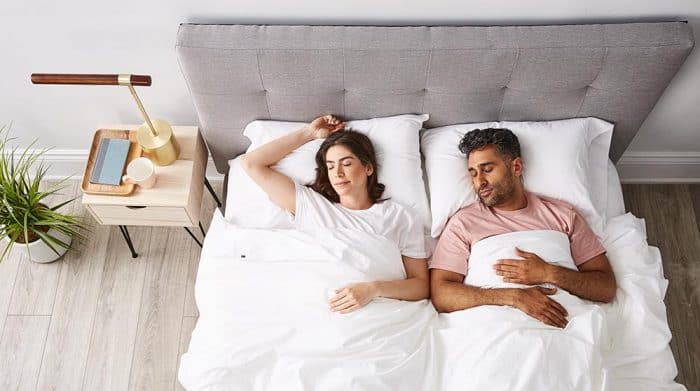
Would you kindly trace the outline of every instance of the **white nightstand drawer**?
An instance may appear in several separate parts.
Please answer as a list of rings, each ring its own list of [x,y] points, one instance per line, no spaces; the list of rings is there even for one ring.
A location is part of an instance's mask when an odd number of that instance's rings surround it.
[[[185,226],[192,226],[198,223],[191,220],[184,207],[163,207],[151,206],[139,207],[119,205],[90,205],[88,206],[96,217],[100,220],[102,224],[117,225],[150,225],[155,226],[162,225]]]

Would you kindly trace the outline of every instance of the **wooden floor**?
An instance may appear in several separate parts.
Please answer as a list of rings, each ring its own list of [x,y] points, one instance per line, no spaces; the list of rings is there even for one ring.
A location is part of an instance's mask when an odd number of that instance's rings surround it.
[[[201,250],[183,228],[149,227],[128,227],[139,257],[134,260],[117,226],[98,226],[79,201],[71,204],[74,213],[83,216],[91,231],[87,240],[81,241],[59,261],[49,264],[39,264],[28,261],[22,252],[15,252],[0,264],[0,390],[166,390],[181,389],[176,378],[179,357],[186,348],[198,315],[193,296],[193,287]],[[208,228],[215,203],[206,191],[203,197],[202,224]],[[63,200],[80,193],[76,180],[64,192]],[[221,195],[221,182],[212,182],[217,194]]]
[[[646,220],[647,236],[650,245],[659,247],[663,258],[664,273],[669,282],[669,286],[665,300],[669,324],[672,332],[671,348],[677,363],[679,374],[676,380],[692,391],[700,390],[700,222],[700,185],[622,185],[627,210]]]
[[[129,227],[139,257],[133,260],[118,228],[97,225],[78,201],[72,204],[74,214],[84,215],[91,228],[89,239],[80,242],[58,262],[47,264],[32,263],[19,251],[0,263],[0,390],[180,390],[176,377],[179,357],[186,348],[198,315],[193,296],[193,285],[201,250],[182,228]],[[655,186],[629,185],[623,187],[628,210],[646,219],[650,244],[661,247],[666,275],[670,282],[667,300],[669,320],[673,333],[672,348],[679,367],[678,380],[692,390],[700,390],[700,334],[697,329],[700,318],[700,263],[698,259],[700,252],[700,186],[672,185]],[[215,201],[205,193],[203,200],[203,225],[207,229]],[[77,180],[65,192],[64,199],[79,192]],[[221,182],[213,182],[216,192],[221,195]]]

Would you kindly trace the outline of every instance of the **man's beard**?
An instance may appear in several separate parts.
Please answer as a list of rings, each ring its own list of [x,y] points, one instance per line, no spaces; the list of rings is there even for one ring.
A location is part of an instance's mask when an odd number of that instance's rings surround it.
[[[500,204],[512,197],[515,188],[514,181],[512,176],[509,175],[504,177],[504,179],[496,183],[492,183],[489,187],[492,189],[491,194],[486,197],[482,197],[479,190],[479,198],[483,204],[489,207]]]

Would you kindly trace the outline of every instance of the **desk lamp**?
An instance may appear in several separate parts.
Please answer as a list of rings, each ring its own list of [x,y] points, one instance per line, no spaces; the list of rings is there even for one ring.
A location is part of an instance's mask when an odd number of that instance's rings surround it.
[[[150,120],[133,86],[151,86],[151,79],[150,75],[110,74],[31,74],[31,80],[33,84],[57,84],[80,85],[119,85],[128,87],[145,121],[137,130],[137,140],[142,149],[148,154],[155,163],[162,166],[170,164],[176,160],[179,152],[177,144],[172,132],[172,128],[165,120],[159,119]]]

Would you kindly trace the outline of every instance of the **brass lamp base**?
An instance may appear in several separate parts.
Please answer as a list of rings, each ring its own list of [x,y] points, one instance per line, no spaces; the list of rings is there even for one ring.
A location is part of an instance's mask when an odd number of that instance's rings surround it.
[[[146,122],[137,129],[137,141],[144,151],[150,155],[151,159],[158,165],[163,166],[171,164],[176,160],[179,154],[179,148],[173,135],[172,128],[165,120],[159,119],[155,119],[151,122],[157,133],[155,137]]]

